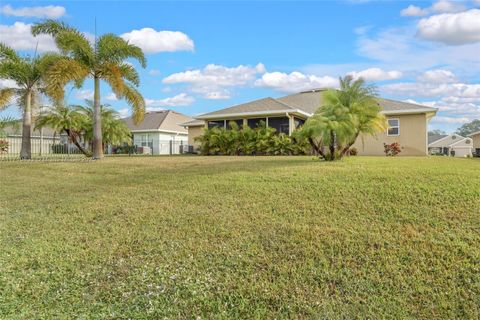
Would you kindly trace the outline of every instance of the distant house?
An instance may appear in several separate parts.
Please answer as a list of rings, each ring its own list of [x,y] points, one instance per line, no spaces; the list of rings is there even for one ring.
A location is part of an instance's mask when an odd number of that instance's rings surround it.
[[[195,121],[191,121],[183,124],[188,130],[189,143],[193,143],[194,138],[201,135],[204,128],[221,127],[227,128],[230,121],[253,128],[261,121],[281,132],[289,135],[306,121],[322,105],[322,94],[326,89],[315,89],[277,98],[266,98],[248,102],[197,116]],[[424,156],[428,154],[427,130],[429,121],[436,113],[437,109],[421,105],[385,99],[378,99],[378,103],[382,108],[382,112],[387,118],[389,126],[387,130],[374,136],[359,137],[355,145],[360,155],[384,155],[384,143],[399,143],[402,151],[399,155],[412,156]]]
[[[473,142],[472,138],[466,138],[456,134],[452,134],[450,135],[431,135],[428,137],[429,141],[429,146],[428,144],[430,154],[440,154],[458,157],[472,156]]]
[[[475,156],[480,157],[480,131],[476,132],[475,132],[469,135],[468,137],[472,139],[473,143],[473,151]]]
[[[184,146],[188,145],[188,132],[185,127],[178,124],[193,120],[192,118],[177,112],[170,110],[157,111],[147,112],[142,122],[138,124],[134,124],[133,119],[130,117],[123,119],[132,133],[134,145],[138,147],[148,147],[152,154],[156,155],[175,154],[182,153]]]

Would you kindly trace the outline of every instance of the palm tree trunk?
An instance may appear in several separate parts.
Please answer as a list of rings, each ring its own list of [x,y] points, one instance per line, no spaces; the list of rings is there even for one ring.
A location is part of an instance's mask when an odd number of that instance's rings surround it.
[[[348,152],[350,148],[356,141],[359,135],[359,131],[357,131],[357,133],[355,135],[354,139],[344,147],[340,155],[342,157]]]
[[[32,123],[31,100],[31,95],[32,97],[31,91],[27,91],[26,96],[26,102],[24,108],[23,118],[22,137],[22,142],[20,155],[20,159],[25,160],[31,159],[31,127]]]
[[[80,143],[78,141],[75,134],[69,129],[64,128],[65,132],[66,132],[70,139],[74,144],[85,156],[89,157],[92,155],[89,151],[82,147]]]
[[[315,141],[310,137],[309,136],[308,140],[310,144],[313,149],[319,156],[325,160],[327,160],[323,151],[321,147],[315,143]]]
[[[335,160],[335,146],[336,144],[334,131],[332,130],[330,133],[330,135],[331,141],[329,146],[330,158],[331,161]]]
[[[93,159],[102,159],[104,155],[103,154],[103,150],[102,146],[103,144],[101,120],[100,92],[100,80],[98,76],[94,76],[94,100],[93,131]]]

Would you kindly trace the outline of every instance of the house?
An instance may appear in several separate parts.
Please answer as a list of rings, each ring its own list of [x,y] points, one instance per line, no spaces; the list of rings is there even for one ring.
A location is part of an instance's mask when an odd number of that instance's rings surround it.
[[[138,147],[148,147],[149,153],[156,155],[173,154],[178,154],[183,152],[183,146],[188,145],[188,132],[185,127],[178,124],[193,120],[192,118],[177,112],[169,110],[156,111],[146,112],[143,121],[138,124],[134,124],[132,117],[125,118],[123,119],[132,133],[133,137],[133,144]]]
[[[195,121],[188,122],[183,124],[188,130],[188,141],[198,148],[198,144],[193,143],[194,138],[202,134],[204,128],[210,128],[218,126],[227,128],[229,122],[234,121],[240,125],[246,125],[253,128],[261,121],[281,132],[290,135],[295,129],[299,127],[322,105],[322,93],[327,89],[313,89],[278,98],[267,98],[256,100],[197,116]],[[384,155],[384,143],[388,144],[398,142],[402,148],[401,155],[412,156],[423,156],[428,154],[427,130],[429,121],[436,113],[437,109],[416,104],[379,98],[378,102],[382,108],[382,112],[387,117],[389,126],[387,130],[374,136],[359,137],[354,146],[360,155]]]
[[[440,154],[453,156],[458,157],[472,156],[473,144],[473,140],[468,137],[466,138],[456,134],[452,134],[450,135],[430,135],[428,149],[430,154]]]
[[[476,157],[480,157],[480,130],[469,135],[467,136],[472,139],[473,148],[473,152]]]

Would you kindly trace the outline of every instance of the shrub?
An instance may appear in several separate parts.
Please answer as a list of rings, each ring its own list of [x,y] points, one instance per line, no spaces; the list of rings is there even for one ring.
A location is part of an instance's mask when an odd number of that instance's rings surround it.
[[[358,151],[357,148],[353,147],[349,149],[349,155],[352,156],[356,156],[358,155]]]
[[[384,143],[384,151],[387,157],[388,156],[394,156],[398,155],[401,151],[401,148],[399,143],[395,142],[391,144],[388,144]]]
[[[239,127],[235,122],[229,122],[230,129],[215,127],[204,131],[203,135],[195,139],[200,143],[199,151],[204,155],[282,155],[305,154],[308,149],[309,143],[293,136],[291,137],[283,133],[277,134],[275,128],[267,127],[264,121],[260,123],[257,128],[253,129],[247,126]]]
[[[5,153],[9,152],[8,151],[9,146],[9,142],[6,140],[0,140],[0,154]]]

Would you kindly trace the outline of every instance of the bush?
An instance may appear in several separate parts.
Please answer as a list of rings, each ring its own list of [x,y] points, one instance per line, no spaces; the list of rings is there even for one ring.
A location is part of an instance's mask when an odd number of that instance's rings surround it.
[[[247,126],[240,127],[234,122],[229,122],[230,129],[216,127],[204,130],[204,134],[195,140],[201,143],[199,149],[202,155],[282,155],[305,154],[308,149],[308,143],[294,136],[291,137],[283,133],[278,134],[274,128],[267,127],[262,121],[257,128],[253,129]]]
[[[358,155],[358,151],[357,148],[353,147],[348,150],[350,151],[348,151],[350,156],[356,156]]]
[[[401,151],[401,148],[399,143],[395,142],[391,144],[385,144],[384,142],[384,151],[387,157],[388,156],[394,156],[398,155]]]
[[[9,152],[8,151],[9,146],[9,142],[6,140],[0,140],[0,154],[5,153]]]

